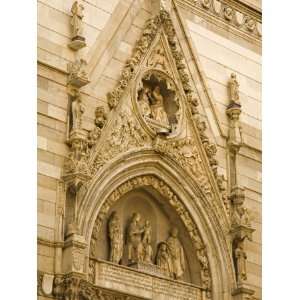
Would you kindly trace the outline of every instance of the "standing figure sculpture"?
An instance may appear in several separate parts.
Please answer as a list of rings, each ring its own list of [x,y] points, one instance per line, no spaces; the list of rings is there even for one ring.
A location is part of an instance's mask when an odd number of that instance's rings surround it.
[[[156,263],[163,272],[163,273],[169,277],[171,277],[173,273],[173,270],[171,257],[168,249],[168,245],[164,242],[163,242],[159,245],[156,259]]]
[[[147,88],[142,89],[142,90],[139,96],[139,103],[141,111],[143,117],[151,117],[151,112],[149,98],[150,92],[149,88],[145,87]]]
[[[150,222],[147,220],[146,220],[144,228],[143,238],[142,240],[144,247],[144,255],[143,260],[145,263],[149,263],[152,264],[153,248],[152,250],[151,242],[152,230]]]
[[[168,238],[166,242],[170,251],[170,253],[172,261],[172,277],[176,279],[181,279],[184,273],[185,269],[185,264],[184,251],[181,243],[178,238],[178,230],[175,226],[171,231],[170,237]]]
[[[71,10],[72,16],[71,22],[72,28],[72,39],[76,39],[78,37],[82,37],[82,30],[83,28],[82,23],[84,6],[82,4],[78,4],[78,1],[75,1],[72,6]]]
[[[236,78],[236,74],[232,73],[230,78],[228,84],[230,99],[230,103],[232,104],[236,104],[240,105],[239,96],[239,84]]]
[[[119,218],[116,212],[113,212],[110,217],[108,224],[109,237],[110,241],[110,251],[109,260],[114,263],[119,264],[123,254],[123,235],[121,226]]]
[[[232,104],[236,104],[240,105],[240,101],[239,86],[240,86],[236,78],[236,74],[232,73],[228,82],[229,93],[230,99],[230,103]]]
[[[238,284],[243,282],[243,281],[247,280],[246,263],[247,256],[243,246],[243,241],[239,242],[238,242],[237,246],[234,252],[235,259],[236,263],[236,267],[237,279]]]
[[[169,122],[168,117],[164,108],[164,99],[161,93],[160,87],[158,85],[153,89],[151,97],[151,110],[153,118],[160,123],[164,125],[169,125]]]
[[[136,263],[141,262],[143,261],[144,253],[144,249],[142,241],[142,236],[144,232],[144,228],[141,227],[140,223],[141,217],[139,213],[133,213],[128,229],[128,257],[129,263]]]
[[[82,116],[85,110],[85,108],[83,104],[82,103],[81,96],[79,91],[75,91],[75,94],[72,103],[72,108],[71,106],[72,114],[72,130],[79,129],[81,129],[82,121]]]

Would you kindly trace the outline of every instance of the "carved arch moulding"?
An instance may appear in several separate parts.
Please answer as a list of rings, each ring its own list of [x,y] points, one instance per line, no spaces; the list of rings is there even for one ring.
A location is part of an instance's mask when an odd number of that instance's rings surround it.
[[[199,286],[201,291],[199,295],[200,299],[211,299],[212,297],[213,281],[206,247],[200,233],[198,228],[187,209],[178,196],[169,185],[155,175],[140,175],[132,178],[119,185],[103,202],[93,226],[90,242],[89,253],[88,277],[90,282],[97,283],[96,277],[101,277],[102,271],[104,274],[103,267],[98,267],[98,275],[96,265],[105,264],[101,261],[97,260],[96,248],[97,240],[100,236],[101,229],[105,224],[104,220],[107,220],[109,212],[114,205],[125,195],[137,189],[151,187],[161,195],[176,212],[183,224],[192,242],[193,246],[199,266],[200,272],[200,281],[197,285]],[[117,265],[109,264],[108,269],[112,272],[119,272]],[[124,272],[124,267],[120,266],[120,272],[126,274],[126,269]],[[190,298],[194,300],[199,298]],[[155,274],[155,270],[151,269]],[[188,255],[192,255],[190,252]]]

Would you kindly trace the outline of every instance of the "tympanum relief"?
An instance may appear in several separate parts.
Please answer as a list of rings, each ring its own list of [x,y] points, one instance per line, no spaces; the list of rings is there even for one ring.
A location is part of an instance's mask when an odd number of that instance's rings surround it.
[[[137,90],[137,98],[138,110],[146,123],[154,133],[159,134],[168,135],[175,134],[178,128],[178,127],[182,112],[175,85],[172,79],[162,72],[155,70],[151,70],[146,73],[139,82]],[[161,60],[159,64],[163,64]]]
[[[113,211],[109,219],[108,226],[108,235],[110,243],[109,260],[110,261],[117,264],[124,264],[124,260],[122,258],[124,253],[123,249],[127,247],[127,262],[128,266],[146,271],[178,280],[182,279],[186,268],[184,249],[178,235],[178,229],[175,227],[171,228],[169,236],[165,241],[161,241],[157,243],[157,249],[152,249],[152,226],[149,220],[142,220],[141,214],[137,212],[132,213],[127,229],[126,243],[123,238],[123,232],[126,224],[121,225],[117,212]],[[153,256],[156,251],[156,257]]]

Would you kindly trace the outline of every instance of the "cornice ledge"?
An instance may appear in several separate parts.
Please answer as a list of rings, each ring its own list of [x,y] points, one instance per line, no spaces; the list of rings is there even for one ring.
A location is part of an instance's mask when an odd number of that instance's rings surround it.
[[[210,22],[217,23],[215,24],[222,27],[231,28],[231,32],[241,35],[245,38],[257,43],[261,43],[262,32],[261,31],[262,16],[261,12],[240,1],[232,0],[173,0],[174,4],[187,9],[191,10],[194,14],[207,19]],[[219,3],[217,7],[215,3]]]

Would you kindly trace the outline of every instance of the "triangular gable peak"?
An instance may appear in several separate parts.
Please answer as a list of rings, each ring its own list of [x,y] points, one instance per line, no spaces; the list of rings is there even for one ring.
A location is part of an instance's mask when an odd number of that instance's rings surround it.
[[[137,42],[132,56],[127,62],[122,72],[118,85],[107,96],[109,106],[111,110],[108,120],[101,132],[97,129],[90,132],[90,139],[95,135],[91,148],[89,162],[92,175],[98,174],[107,163],[111,162],[126,153],[148,149],[157,152],[162,156],[166,156],[181,166],[200,187],[204,197],[212,203],[215,212],[225,226],[229,226],[223,212],[228,210],[226,189],[224,185],[224,177],[218,174],[218,163],[215,157],[217,149],[215,145],[211,143],[205,133],[206,125],[201,118],[199,112],[199,101],[195,93],[195,89],[189,73],[184,55],[182,51],[169,13],[162,9],[158,15],[148,20],[141,36]],[[163,106],[158,107],[156,97],[162,96]],[[143,104],[143,94],[149,101],[148,106]]]

